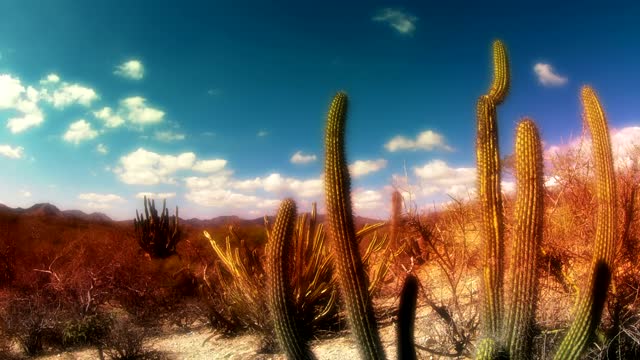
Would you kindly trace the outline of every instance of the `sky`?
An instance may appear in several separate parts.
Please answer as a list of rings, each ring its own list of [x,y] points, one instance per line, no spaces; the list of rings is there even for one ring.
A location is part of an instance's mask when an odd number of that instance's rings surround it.
[[[117,220],[132,219],[145,194],[180,207],[180,217],[210,218],[224,214],[252,218],[275,213],[281,198],[293,196],[303,212],[315,201],[323,209],[323,134],[327,109],[336,91],[346,91],[350,99],[346,139],[352,182],[352,197],[357,215],[385,218],[388,214],[390,193],[395,186],[410,192],[416,208],[426,208],[472,193],[475,186],[475,103],[487,91],[492,77],[491,43],[498,38],[505,43],[510,59],[512,86],[505,103],[498,108],[501,154],[511,153],[516,122],[527,115],[537,122],[546,149],[557,149],[576,141],[583,131],[578,90],[587,83],[595,88],[606,110],[614,143],[622,149],[640,138],[640,2],[620,2],[362,1],[138,1],[2,0],[0,10],[0,202],[15,208],[48,201],[60,208],[102,212]],[[507,178],[505,188],[514,187]]]

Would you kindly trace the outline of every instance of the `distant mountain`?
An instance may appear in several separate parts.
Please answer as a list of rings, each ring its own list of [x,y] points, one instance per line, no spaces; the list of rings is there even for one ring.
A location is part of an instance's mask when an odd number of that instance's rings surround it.
[[[18,210],[22,210],[21,213],[25,215],[37,216],[58,217],[63,217],[64,215],[57,207],[49,203],[39,203],[34,205],[27,209],[23,210],[19,208]]]

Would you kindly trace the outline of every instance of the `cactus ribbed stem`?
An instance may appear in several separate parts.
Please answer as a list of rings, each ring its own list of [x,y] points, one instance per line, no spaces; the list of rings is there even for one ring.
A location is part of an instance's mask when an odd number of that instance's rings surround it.
[[[512,258],[510,262],[511,280],[511,305],[507,315],[505,335],[510,358],[514,360],[531,358],[530,350],[532,337],[531,331],[534,324],[537,293],[537,258],[542,236],[543,206],[543,159],[540,138],[535,122],[525,118],[518,126],[515,145],[517,193],[515,215],[515,225]]]
[[[484,95],[480,97],[477,106],[477,142],[476,146],[478,181],[478,194],[480,202],[482,217],[483,255],[483,294],[484,298],[482,313],[485,337],[496,338],[501,328],[501,317],[503,304],[502,297],[502,289],[504,273],[503,254],[503,208],[501,194],[501,181],[497,123],[495,102],[491,96]]]
[[[292,259],[291,251],[296,215],[296,203],[291,199],[285,199],[281,204],[273,228],[270,233],[270,238],[267,244],[267,272],[269,284],[268,289],[268,303],[274,322],[277,339],[289,359],[315,359],[305,341],[301,337],[297,327],[293,302],[291,298],[293,291],[289,284],[289,264]]]
[[[385,356],[379,335],[371,301],[369,297],[367,280],[359,253],[352,213],[350,193],[350,180],[345,153],[344,137],[347,109],[347,95],[341,91],[334,98],[331,104],[327,118],[327,125],[325,137],[325,190],[328,224],[332,244],[333,256],[336,266],[340,290],[344,297],[350,326],[356,336],[362,359],[384,359]]]
[[[605,114],[596,94],[592,88],[586,86],[581,89],[582,104],[584,109],[583,119],[589,130],[592,140],[592,149],[597,185],[597,201],[596,228],[592,264],[593,269],[589,281],[589,286],[578,301],[575,319],[559,348],[554,359],[576,359],[580,357],[600,320],[613,269],[616,223],[616,192],[611,145]]]
[[[494,73],[493,81],[490,89],[488,95],[493,98],[496,105],[501,104],[505,99],[510,87],[510,77],[508,57],[504,44],[501,41],[497,40],[493,44],[493,51]]]
[[[402,196],[400,192],[396,190],[392,193],[391,204],[390,234],[390,242],[392,249],[396,249],[400,246],[398,237],[401,223],[402,219]]]

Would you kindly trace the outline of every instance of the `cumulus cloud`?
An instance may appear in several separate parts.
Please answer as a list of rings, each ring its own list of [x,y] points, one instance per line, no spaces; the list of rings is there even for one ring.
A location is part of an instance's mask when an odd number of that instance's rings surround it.
[[[0,156],[2,156],[13,159],[19,159],[23,157],[24,153],[24,148],[20,146],[14,147],[13,147],[9,145],[0,145]]]
[[[105,145],[101,143],[96,146],[96,151],[103,155],[108,153],[108,147]]]
[[[78,199],[82,200],[87,201],[86,206],[93,209],[108,209],[112,207],[114,203],[124,202],[125,201],[121,196],[113,194],[87,193],[82,193],[78,195]]]
[[[135,80],[139,80],[143,78],[144,74],[144,67],[142,63],[138,60],[133,60],[127,61],[116,67],[114,74],[122,77],[131,79]]]
[[[442,135],[431,130],[427,130],[418,134],[415,139],[410,139],[403,136],[395,136],[384,146],[388,151],[393,152],[404,150],[416,151],[417,150],[424,150],[429,151],[439,149],[449,151],[453,150],[450,146],[446,144],[444,137]]]
[[[550,64],[542,63],[535,64],[533,69],[537,76],[538,80],[542,85],[547,86],[560,86],[566,84],[569,78],[561,76],[554,72],[553,68]]]
[[[378,159],[376,160],[360,160],[356,161],[349,166],[350,175],[355,178],[361,177],[370,173],[376,172],[386,167],[388,161],[384,159]]]
[[[151,185],[163,183],[172,184],[176,182],[173,176],[176,172],[189,170],[193,171],[210,173],[215,172],[221,172],[224,168],[226,164],[226,160],[221,159],[203,160],[196,160],[196,155],[192,152],[187,152],[176,155],[164,155],[149,151],[142,148],[139,149],[120,158],[119,164],[114,170],[120,181],[128,184]]]
[[[415,174],[421,182],[422,194],[426,196],[440,193],[444,194],[448,194],[452,196],[462,196],[474,190],[476,178],[476,172],[475,168],[465,167],[461,167],[457,168],[449,166],[445,161],[435,159],[420,167],[413,168]]]
[[[11,76],[10,74],[0,74],[0,110],[8,109],[17,111],[21,114],[8,119],[7,126],[12,133],[19,133],[32,127],[40,125],[45,120],[42,112],[38,106],[38,102],[40,98],[40,92],[31,86],[25,88],[22,84],[19,78]]]
[[[376,14],[372,19],[372,21],[385,23],[391,27],[398,32],[405,35],[409,35],[413,34],[416,28],[417,17],[405,11],[399,10],[400,9],[385,8]]]
[[[124,124],[124,119],[119,115],[114,113],[110,107],[105,107],[100,110],[93,112],[93,115],[98,119],[103,121],[105,126],[109,128],[115,128],[120,126]]]
[[[382,193],[378,190],[374,190],[356,189],[353,194],[352,201],[353,199],[353,205],[355,210],[361,213],[366,211],[368,213],[373,210],[379,211],[386,208]]]
[[[135,195],[136,198],[143,199],[145,196],[149,199],[165,199],[172,198],[176,196],[176,192],[164,192],[160,193],[148,192],[140,192]]]
[[[298,151],[291,157],[290,162],[294,164],[307,164],[313,162],[317,160],[317,158],[315,154],[310,154],[306,155],[301,152],[302,151]]]
[[[48,85],[55,84],[60,82],[60,78],[57,74],[53,73],[51,73],[45,78],[40,80],[40,84],[45,86]]]
[[[196,161],[192,169],[193,170],[199,172],[208,173],[217,172],[223,169],[227,165],[227,161],[223,159],[214,159],[210,160],[204,160]]]
[[[228,173],[222,173],[204,177],[189,177],[185,179],[185,184],[188,191],[185,196],[186,199],[196,204],[209,207],[240,209],[248,207],[263,209],[273,209],[279,204],[279,200],[275,199],[264,198],[254,195],[241,193],[241,192],[230,190],[228,185],[231,180]]]
[[[154,138],[159,141],[168,142],[184,140],[186,136],[184,135],[186,134],[178,133],[174,133],[173,131],[167,130],[169,131],[161,131],[155,132]]]
[[[73,104],[79,104],[86,107],[90,106],[92,102],[98,99],[98,96],[94,89],[77,84],[71,84],[64,82],[49,95],[48,91],[43,90],[42,94],[44,99],[50,102],[56,109],[63,109]]]
[[[165,113],[158,109],[148,106],[145,98],[138,96],[133,96],[121,100],[120,105],[121,110],[125,118],[133,124],[144,125],[161,122],[163,120]]]
[[[80,119],[70,125],[63,137],[65,141],[73,143],[78,144],[83,141],[90,140],[98,136],[98,132],[92,128],[90,123],[89,123],[83,119]]]

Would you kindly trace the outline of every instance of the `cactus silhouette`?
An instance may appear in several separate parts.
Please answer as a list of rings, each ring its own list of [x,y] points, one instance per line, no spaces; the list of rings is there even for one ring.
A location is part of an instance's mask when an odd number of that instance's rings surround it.
[[[288,358],[295,359],[315,359],[307,344],[300,335],[295,317],[295,307],[291,298],[293,291],[288,283],[290,278],[288,261],[290,257],[291,247],[296,215],[296,203],[291,199],[284,199],[281,204],[267,245],[268,303],[274,322],[276,335]]]
[[[150,257],[162,259],[170,257],[176,253],[176,247],[181,238],[182,233],[179,225],[178,206],[172,222],[169,215],[169,211],[166,207],[166,200],[163,200],[163,207],[159,216],[156,209],[154,200],[148,199],[145,195],[144,200],[144,216],[136,210],[136,217],[134,220],[134,230],[136,234],[139,245]]]

